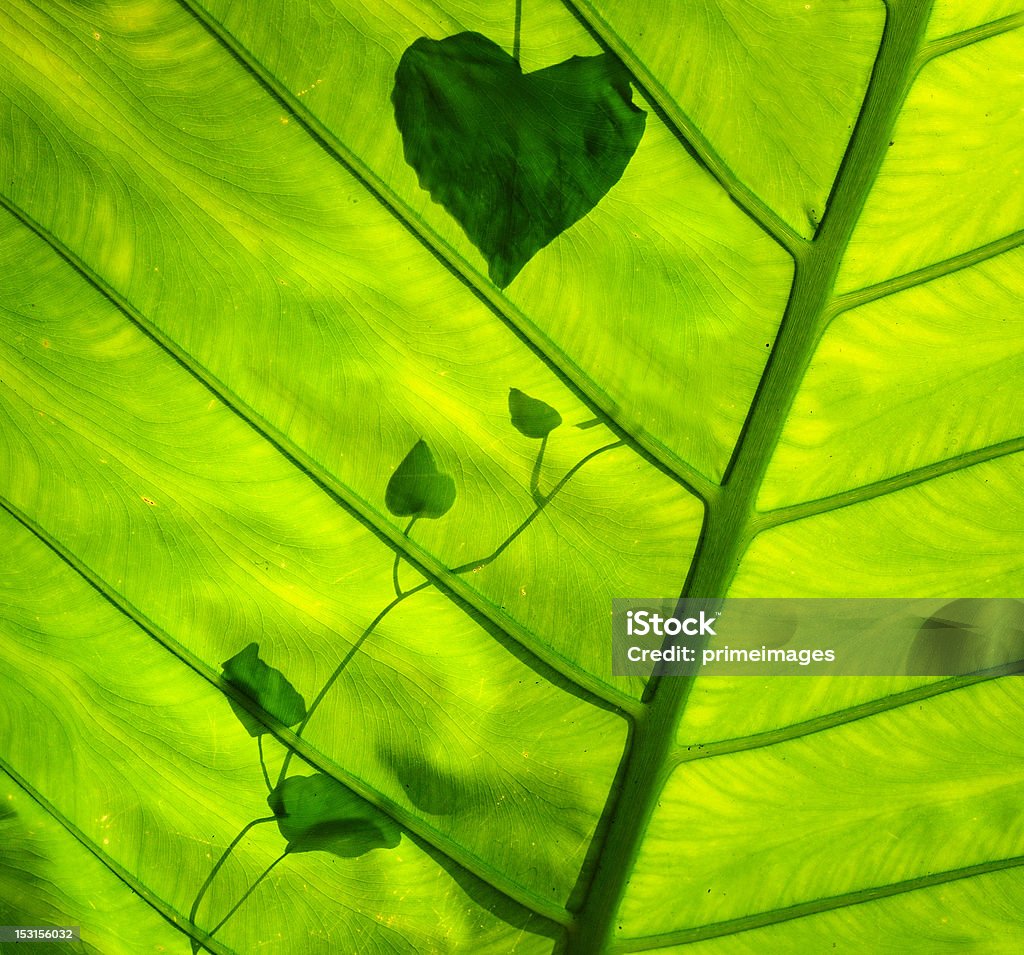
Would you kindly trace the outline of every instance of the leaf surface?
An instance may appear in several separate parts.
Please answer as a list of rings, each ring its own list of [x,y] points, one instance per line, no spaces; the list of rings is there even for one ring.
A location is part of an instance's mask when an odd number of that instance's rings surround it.
[[[224,0],[17,3],[0,12],[0,758],[6,853],[0,865],[3,920],[82,924],[82,950],[461,952],[697,952],[1020,949],[1024,835],[1019,812],[1024,694],[1012,676],[628,680],[611,675],[608,611],[613,596],[872,596],[956,598],[1019,595],[1024,581],[1021,282],[1020,83],[1024,12],[1012,4],[830,2],[658,5],[538,0],[522,10],[520,77],[545,75],[577,57],[608,72],[636,148],[575,212],[537,209],[527,188],[515,213],[534,238],[510,257],[483,243],[457,202],[434,202],[434,177],[406,147],[391,97],[402,56],[471,33],[511,72],[515,10],[480,4],[263,3],[259,15]],[[438,126],[420,115],[417,152],[436,165]],[[509,110],[504,135],[515,174],[523,119]],[[254,643],[265,668],[236,665]],[[554,84],[555,116],[570,93]]]

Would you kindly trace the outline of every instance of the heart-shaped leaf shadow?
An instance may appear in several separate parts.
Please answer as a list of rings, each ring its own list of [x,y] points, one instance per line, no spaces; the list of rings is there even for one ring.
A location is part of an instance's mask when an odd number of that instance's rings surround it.
[[[646,113],[633,104],[628,74],[621,62],[610,54],[574,58],[526,75],[518,62],[487,37],[467,31],[438,41],[420,37],[406,49],[397,68],[392,100],[407,162],[417,173],[420,183],[461,225],[488,262],[490,279],[502,289],[509,284],[534,254],[589,212],[621,177],[645,130]]]

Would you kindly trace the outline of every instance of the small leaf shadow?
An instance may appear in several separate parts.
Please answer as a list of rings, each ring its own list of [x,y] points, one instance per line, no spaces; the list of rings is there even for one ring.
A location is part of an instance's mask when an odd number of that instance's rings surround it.
[[[508,399],[508,405],[511,422],[520,433],[529,438],[540,439],[546,438],[550,432],[562,424],[562,418],[557,410],[543,401],[532,397],[518,389],[510,388]]]
[[[259,643],[253,642],[222,664],[225,679],[254,700],[269,714],[287,726],[295,726],[307,715],[305,701],[281,671],[265,663],[259,656]],[[229,698],[232,709],[249,734],[255,737],[267,733],[269,729],[257,719],[246,708]]]
[[[279,829],[288,844],[287,852],[323,851],[345,858],[357,857],[377,848],[395,848],[402,838],[399,826],[362,798],[329,776],[322,774],[308,776],[291,776],[281,782],[268,796],[268,804],[276,816]]]
[[[385,504],[394,516],[435,519],[444,515],[453,505],[456,495],[455,484],[451,476],[439,470],[427,443],[422,439],[417,442],[392,474],[385,491]]]

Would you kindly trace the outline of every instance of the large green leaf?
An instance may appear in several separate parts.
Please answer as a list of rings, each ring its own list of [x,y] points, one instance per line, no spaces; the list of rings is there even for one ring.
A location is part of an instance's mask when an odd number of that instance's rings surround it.
[[[82,925],[82,952],[602,952],[1017,951],[1024,947],[1023,693],[1016,678],[616,678],[610,673],[610,599],[623,596],[1017,596],[1024,585],[1023,137],[1020,116],[1024,13],[1016,1],[834,0],[631,4],[620,0],[545,0],[515,5],[197,0],[13,0],[0,10],[0,626],[0,922]],[[429,183],[408,163],[392,95],[402,55],[468,32],[512,54],[527,77],[581,57],[614,79],[612,114],[646,116],[638,146],[573,209],[496,209],[534,236],[490,278],[485,218],[451,201],[468,167],[429,156]],[[501,168],[513,184],[539,142],[554,152],[529,175],[586,178],[587,123],[572,137],[519,134],[544,124],[514,109],[502,117]],[[416,149],[440,148],[453,121],[436,113]]]

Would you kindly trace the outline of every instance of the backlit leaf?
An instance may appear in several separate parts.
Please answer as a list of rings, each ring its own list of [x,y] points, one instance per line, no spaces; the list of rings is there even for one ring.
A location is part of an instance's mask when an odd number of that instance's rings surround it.
[[[705,0],[535,0],[521,4],[346,0],[215,0],[8,0],[0,19],[0,807],[0,922],[82,925],[81,952],[460,953],[538,955],[1017,952],[1024,949],[1024,683],[1016,676],[932,677],[937,661],[910,656],[907,674],[860,678],[614,677],[608,615],[613,597],[927,597],[937,601],[927,636],[960,634],[943,660],[984,662],[958,600],[1024,593],[1024,332],[1024,217],[1020,0]],[[1021,627],[1009,617],[989,627],[1002,655]],[[782,617],[765,644],[787,644]]]

